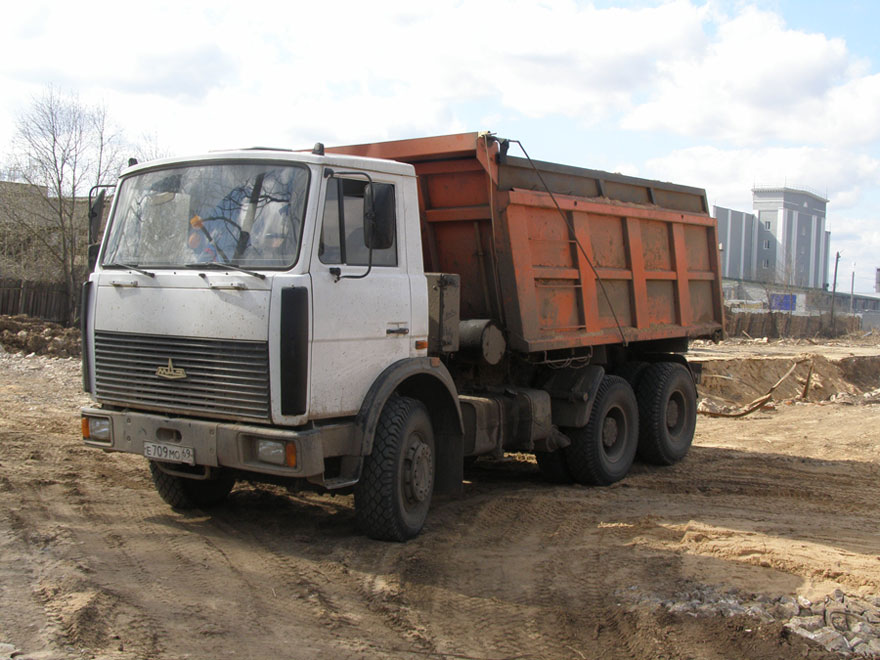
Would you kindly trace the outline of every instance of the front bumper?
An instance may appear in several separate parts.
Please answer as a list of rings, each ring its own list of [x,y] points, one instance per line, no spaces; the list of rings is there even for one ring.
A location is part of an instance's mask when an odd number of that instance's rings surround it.
[[[213,467],[223,467],[284,477],[305,478],[314,483],[323,483],[325,458],[337,456],[360,456],[360,442],[356,439],[354,423],[334,423],[301,431],[164,416],[146,413],[116,411],[100,408],[86,407],[81,410],[83,418],[109,419],[110,432],[107,440],[85,437],[88,424],[84,424],[84,441],[86,445],[108,451],[118,451],[144,455],[144,443],[158,443],[193,448],[195,465]],[[257,445],[260,440],[295,444],[295,466],[273,464],[259,459]]]

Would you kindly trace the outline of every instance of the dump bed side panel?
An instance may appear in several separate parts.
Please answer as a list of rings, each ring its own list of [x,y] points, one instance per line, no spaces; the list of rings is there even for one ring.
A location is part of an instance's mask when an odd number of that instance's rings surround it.
[[[506,328],[510,345],[518,351],[533,352],[622,342],[681,337],[709,337],[721,328],[722,315],[720,278],[715,221],[708,215],[704,190],[604,172],[503,156],[498,142],[477,133],[333,148],[328,151],[400,160],[414,164],[419,181],[420,216],[426,270],[461,274],[461,318],[493,318]]]
[[[567,218],[567,223],[548,194],[515,190],[504,194],[501,206],[504,234],[499,242],[502,292],[512,346],[527,352],[591,345],[633,341],[689,336],[710,336],[720,327],[721,307],[715,222],[709,217],[603,202],[592,202],[569,196],[557,195],[557,202]]]

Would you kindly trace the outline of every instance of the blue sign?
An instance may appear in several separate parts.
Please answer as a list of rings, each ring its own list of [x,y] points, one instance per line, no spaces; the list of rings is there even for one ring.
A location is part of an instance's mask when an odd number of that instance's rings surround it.
[[[796,294],[770,294],[769,301],[771,311],[794,311],[796,308]]]

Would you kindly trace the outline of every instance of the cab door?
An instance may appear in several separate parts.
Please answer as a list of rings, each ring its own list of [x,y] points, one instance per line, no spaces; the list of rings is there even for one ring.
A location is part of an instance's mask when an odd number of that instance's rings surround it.
[[[313,336],[309,416],[314,419],[356,414],[369,388],[381,372],[392,363],[409,356],[412,308],[405,250],[401,249],[403,207],[400,192],[394,181],[373,177],[372,187],[383,195],[393,195],[395,234],[391,247],[380,250],[368,250],[364,237],[365,192],[368,179],[357,175],[342,174],[326,178],[322,212],[311,261],[313,300]]]

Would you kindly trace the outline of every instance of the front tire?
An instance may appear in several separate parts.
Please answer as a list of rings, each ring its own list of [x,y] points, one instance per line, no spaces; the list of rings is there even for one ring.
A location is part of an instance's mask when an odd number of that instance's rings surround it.
[[[672,465],[685,457],[692,443],[696,422],[696,390],[693,379],[687,368],[676,362],[660,362],[651,365],[645,372],[638,388],[638,400],[640,419],[640,432],[638,453],[640,460],[659,465]]]
[[[394,395],[387,403],[380,416],[371,454],[365,458],[361,478],[355,488],[355,508],[358,525],[365,534],[373,539],[399,542],[415,537],[422,530],[430,505],[433,491],[435,467],[435,442],[430,417],[423,403],[415,399]]]
[[[603,486],[612,484],[624,478],[632,465],[638,445],[638,406],[634,392],[626,380],[617,376],[605,376],[600,384],[587,425],[579,429],[570,429],[566,431],[572,441],[564,450],[569,470],[576,481],[583,484]]]
[[[206,480],[196,480],[169,474],[162,469],[156,461],[150,461],[150,470],[152,481],[162,500],[173,508],[183,510],[216,506],[224,501],[234,486],[235,481],[233,477],[223,474],[215,478]]]

